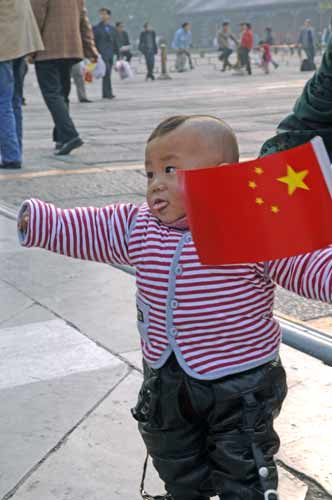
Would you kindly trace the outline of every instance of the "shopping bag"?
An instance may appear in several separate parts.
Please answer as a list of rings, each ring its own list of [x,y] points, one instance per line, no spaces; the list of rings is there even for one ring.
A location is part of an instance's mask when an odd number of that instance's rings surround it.
[[[127,61],[122,60],[118,60],[115,65],[115,69],[119,74],[121,80],[133,78],[133,73],[132,69]]]

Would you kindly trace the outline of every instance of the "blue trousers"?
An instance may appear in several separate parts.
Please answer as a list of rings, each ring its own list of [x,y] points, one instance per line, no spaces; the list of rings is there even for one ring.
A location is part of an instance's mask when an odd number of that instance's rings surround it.
[[[154,78],[153,72],[154,72],[155,59],[155,55],[154,51],[147,51],[144,55],[145,57],[147,69],[147,78]]]
[[[23,81],[22,66],[24,62],[23,57],[12,61],[4,61],[0,62],[0,148],[2,163],[21,162],[22,158],[22,91]]]

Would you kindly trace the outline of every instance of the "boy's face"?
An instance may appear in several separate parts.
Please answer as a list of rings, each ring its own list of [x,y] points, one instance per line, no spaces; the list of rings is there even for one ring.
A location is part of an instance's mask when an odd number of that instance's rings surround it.
[[[153,215],[157,217],[163,223],[170,224],[185,216],[185,211],[182,194],[177,179],[176,171],[184,169],[196,169],[214,165],[222,162],[222,159],[217,158],[215,153],[204,136],[196,130],[189,127],[180,126],[179,128],[161,137],[156,138],[147,144],[146,151],[145,166],[147,178],[147,201]]]

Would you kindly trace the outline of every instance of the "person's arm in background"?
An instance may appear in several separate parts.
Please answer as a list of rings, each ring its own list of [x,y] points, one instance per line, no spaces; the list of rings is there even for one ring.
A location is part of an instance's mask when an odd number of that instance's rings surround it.
[[[113,53],[117,56],[117,60],[120,56],[120,48],[117,35],[117,32],[115,28],[113,28],[112,31],[112,37]]]
[[[180,44],[179,41],[180,35],[179,31],[176,31],[172,44],[172,48],[174,49],[178,49],[180,48]]]
[[[144,35],[143,31],[142,33],[141,31],[140,35],[138,49],[140,52],[144,54],[145,50]]]
[[[263,156],[294,147],[309,141],[315,136],[318,135],[322,137],[332,162],[332,40],[330,40],[319,68],[306,84],[301,95],[297,100],[293,108],[293,112],[282,120],[278,127],[278,135],[268,140],[263,146],[261,150],[261,156]]]
[[[84,54],[85,57],[91,60],[97,60],[99,55],[95,44],[94,35],[91,24],[88,17],[87,8],[83,7],[80,14],[80,28]]]
[[[45,22],[47,15],[49,0],[30,0],[31,6],[33,10],[34,15],[36,19],[39,30],[42,36],[44,34],[43,33]]]
[[[153,39],[154,49],[154,53],[157,54],[158,52],[158,47],[156,39],[156,33],[157,32],[153,31]]]

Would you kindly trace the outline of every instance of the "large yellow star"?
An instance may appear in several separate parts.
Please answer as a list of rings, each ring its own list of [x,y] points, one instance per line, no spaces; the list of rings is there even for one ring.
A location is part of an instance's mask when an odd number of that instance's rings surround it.
[[[310,189],[303,181],[308,174],[310,172],[307,170],[303,170],[298,172],[294,171],[292,167],[289,165],[287,165],[287,176],[279,178],[277,180],[288,185],[288,194],[291,195],[299,188],[304,190],[308,190]]]

